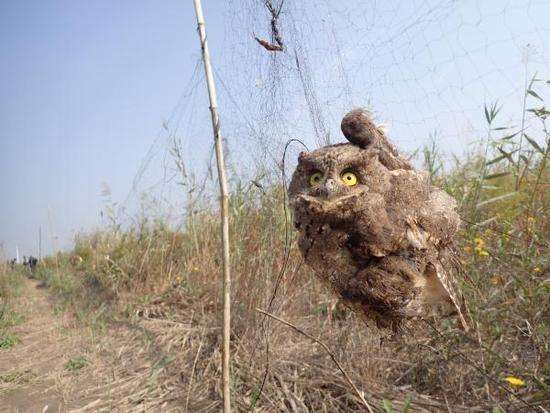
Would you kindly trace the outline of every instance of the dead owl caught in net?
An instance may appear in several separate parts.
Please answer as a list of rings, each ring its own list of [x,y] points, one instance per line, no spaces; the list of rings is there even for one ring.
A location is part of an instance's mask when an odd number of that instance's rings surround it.
[[[442,190],[431,185],[427,173],[415,170],[408,160],[401,156],[382,131],[372,121],[367,110],[355,109],[342,119],[342,131],[350,143],[344,143],[327,146],[314,151],[301,153],[289,187],[289,198],[295,226],[299,233],[299,247],[306,262],[323,281],[354,310],[379,327],[397,330],[405,320],[423,318],[436,314],[457,315],[463,328],[467,329],[463,302],[458,286],[458,263],[453,251],[453,238],[461,225],[455,200]]]

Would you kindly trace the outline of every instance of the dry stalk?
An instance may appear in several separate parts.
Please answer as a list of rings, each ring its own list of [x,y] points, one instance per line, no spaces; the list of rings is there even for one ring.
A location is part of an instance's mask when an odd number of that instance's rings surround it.
[[[484,370],[487,371],[487,368],[484,355],[484,348],[480,331],[480,328],[479,323],[476,322],[476,329],[477,337],[479,345],[481,358],[481,364]],[[490,401],[494,401],[491,395],[489,383],[487,377],[484,377],[485,383],[485,389],[487,396],[487,400]]]
[[[342,374],[357,396],[370,413],[374,413],[373,412],[372,408],[366,400],[363,394],[352,381],[348,374],[344,369],[328,346],[318,339],[304,331],[295,325],[272,314],[264,311],[260,309],[255,309],[260,313],[273,319],[293,329],[297,332],[303,335],[321,346],[330,357]]]
[[[199,342],[199,346],[193,362],[189,382],[189,386],[186,398],[185,406],[185,410],[183,410],[187,413],[188,411],[188,407],[189,403],[193,380],[197,362],[203,345],[202,337],[202,333],[201,335],[201,341]]]

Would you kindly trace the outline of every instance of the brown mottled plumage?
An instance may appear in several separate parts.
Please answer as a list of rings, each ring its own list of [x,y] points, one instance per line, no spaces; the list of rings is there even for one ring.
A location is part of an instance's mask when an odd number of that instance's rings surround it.
[[[295,226],[299,233],[299,246],[307,263],[335,292],[360,313],[380,326],[396,329],[403,320],[432,314],[434,310],[457,313],[463,325],[467,329],[460,292],[457,287],[457,271],[452,249],[452,240],[460,225],[455,200],[443,191],[431,185],[426,173],[417,171],[405,158],[401,157],[380,128],[376,127],[365,110],[354,110],[346,115],[342,122],[342,132],[351,143],[331,145],[308,153],[301,153],[289,189],[290,204],[293,210]]]

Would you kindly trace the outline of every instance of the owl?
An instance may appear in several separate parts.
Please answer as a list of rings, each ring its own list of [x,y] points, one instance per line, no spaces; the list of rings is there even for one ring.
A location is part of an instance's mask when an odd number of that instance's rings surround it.
[[[463,327],[467,329],[463,300],[457,287],[459,271],[458,263],[453,248],[453,238],[459,229],[460,221],[455,200],[439,188],[432,186],[427,173],[416,170],[407,159],[401,156],[380,128],[376,126],[366,110],[356,109],[347,114],[342,121],[341,130],[349,142],[327,146],[313,151],[301,153],[289,187],[289,200],[295,227],[298,232],[298,245],[306,263],[346,304],[378,327],[398,330],[405,320],[422,318],[436,314],[457,315]]]

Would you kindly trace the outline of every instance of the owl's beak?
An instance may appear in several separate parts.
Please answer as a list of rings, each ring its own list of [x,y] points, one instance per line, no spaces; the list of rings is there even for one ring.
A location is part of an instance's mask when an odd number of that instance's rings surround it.
[[[334,179],[330,178],[326,180],[324,184],[316,188],[314,192],[316,197],[323,197],[328,199],[335,195],[339,194],[339,186]]]

